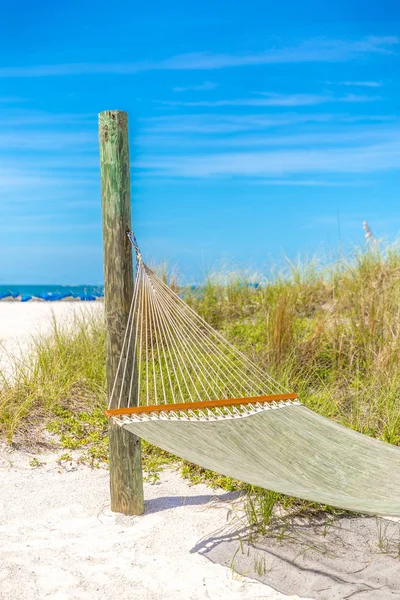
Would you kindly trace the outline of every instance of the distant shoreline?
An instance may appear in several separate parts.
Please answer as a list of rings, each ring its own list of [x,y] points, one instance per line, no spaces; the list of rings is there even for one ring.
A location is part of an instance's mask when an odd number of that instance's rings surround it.
[[[104,289],[103,285],[55,285],[15,284],[13,285],[8,284],[4,285],[0,285],[0,302],[43,302],[66,301],[70,302],[79,301],[96,301],[104,297]]]
[[[16,297],[10,297],[0,298],[0,303],[19,303],[23,302],[38,303],[43,303],[56,302],[58,303],[63,302],[67,303],[84,302],[103,302],[105,297],[101,296],[94,298],[66,297],[65,298],[51,299],[52,298],[47,299],[36,297],[32,297],[28,299],[25,299],[20,295]]]

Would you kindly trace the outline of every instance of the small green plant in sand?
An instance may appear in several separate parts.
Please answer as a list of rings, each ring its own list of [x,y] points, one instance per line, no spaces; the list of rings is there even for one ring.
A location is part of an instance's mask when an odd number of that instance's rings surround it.
[[[62,453],[58,458],[57,462],[60,464],[61,464],[64,462],[72,462],[73,460],[71,454],[67,453]]]
[[[29,463],[30,466],[33,467],[39,467],[43,465],[44,463],[40,461],[37,457],[34,457]]]
[[[325,265],[315,260],[288,264],[284,271],[268,279],[244,273],[211,274],[200,288],[180,286],[181,293],[195,310],[261,367],[287,387],[300,395],[302,402],[318,413],[362,433],[393,444],[400,445],[400,372],[398,365],[400,350],[400,246],[385,247],[374,244],[365,251],[357,251],[347,259],[342,257]],[[66,451],[81,449],[83,459],[94,465],[107,461],[107,422],[103,414],[106,402],[105,369],[105,334],[103,321],[97,312],[90,313],[86,311],[73,317],[67,325],[54,322],[51,336],[33,338],[30,351],[23,361],[16,359],[12,376],[4,375],[0,380],[0,436],[16,443],[56,443]],[[261,532],[266,527],[277,504],[285,510],[317,510],[314,505],[299,502],[265,490],[256,491],[233,480],[183,462],[181,471],[194,482],[202,481],[232,490],[238,489],[248,492],[248,521]],[[144,465],[153,479],[162,465],[177,459],[143,442]],[[175,277],[174,286],[179,287]]]
[[[265,555],[261,554],[259,557],[256,553],[256,555],[254,558],[254,570],[258,577],[262,577],[266,575],[268,571],[267,566],[266,559]]]
[[[377,532],[378,536],[377,544],[379,551],[400,558],[400,527],[399,523],[385,520],[378,516],[376,519]]]

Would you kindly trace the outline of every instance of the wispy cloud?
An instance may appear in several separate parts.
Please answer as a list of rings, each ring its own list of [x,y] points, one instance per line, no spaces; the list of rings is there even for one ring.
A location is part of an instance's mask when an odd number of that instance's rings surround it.
[[[180,92],[201,91],[210,91],[218,87],[218,84],[209,81],[205,81],[204,83],[197,85],[188,86],[184,87],[177,87],[173,88],[174,93],[175,92]]]
[[[95,147],[96,141],[96,134],[80,132],[55,132],[48,133],[40,131],[26,132],[14,132],[10,133],[0,133],[0,152],[2,149],[9,150],[13,149],[30,150],[50,150],[55,151],[70,148],[86,148],[91,152]]]
[[[5,193],[25,191],[33,192],[51,188],[55,190],[72,189],[72,188],[83,189],[91,188],[98,185],[97,178],[83,177],[72,177],[60,173],[56,174],[50,170],[31,170],[24,166],[18,168],[9,166],[0,168],[0,194]]]
[[[376,88],[380,87],[384,84],[383,83],[379,81],[326,81],[322,83],[324,83],[328,85],[333,85],[353,87],[359,87]]]
[[[392,54],[394,47],[400,43],[400,37],[394,36],[372,36],[357,40],[345,40],[319,39],[307,41],[292,47],[276,47],[260,52],[216,54],[208,52],[204,52],[179,55],[157,61],[147,61],[128,63],[81,63],[17,66],[4,66],[0,68],[0,77],[4,78],[23,77],[41,77],[77,75],[115,74],[124,75],[147,71],[162,70],[216,70],[225,68],[251,66],[267,64],[312,62],[339,62],[354,59],[367,54]]]
[[[258,185],[275,186],[293,186],[320,187],[349,187],[361,185],[365,185],[365,182],[331,181],[327,180],[309,179],[272,179],[260,180],[258,179],[253,182]]]
[[[362,214],[353,214],[351,213],[347,214],[345,218],[341,218],[337,214],[327,215],[316,215],[315,217],[311,217],[309,222],[302,227],[307,228],[313,228],[322,225],[333,225],[337,227],[339,220],[341,227],[348,229],[357,229],[361,231],[363,221],[367,215],[367,217],[369,222],[373,222],[373,227],[385,228],[391,225],[400,223],[400,218],[396,218],[394,215],[387,218],[382,218],[381,214],[367,210],[368,215]]]
[[[139,145],[144,149],[168,149],[174,151],[179,148],[189,149],[193,152],[199,150],[221,148],[248,148],[273,147],[277,148],[292,147],[339,147],[353,146],[357,144],[380,143],[400,140],[400,127],[396,124],[395,126],[351,125],[332,128],[325,128],[321,131],[305,131],[301,130],[296,133],[286,135],[275,131],[256,134],[251,134],[244,132],[234,136],[230,135],[218,135],[211,138],[207,136],[197,136],[180,134],[142,135],[138,140]]]
[[[27,173],[42,173],[55,174],[58,172],[64,172],[69,171],[70,173],[87,171],[97,177],[99,166],[98,152],[92,152],[82,153],[78,151],[62,152],[51,153],[51,152],[37,154],[33,152],[28,153],[24,158],[23,162],[19,159],[16,161],[14,156],[4,153],[1,156],[1,169],[7,169],[11,170],[17,166],[22,169]],[[73,180],[76,178],[69,175],[70,179]],[[2,183],[1,178],[1,170],[0,173],[0,184]]]
[[[97,231],[101,229],[101,222],[87,223],[56,224],[53,219],[60,218],[60,215],[53,215],[50,223],[45,223],[41,222],[42,218],[43,217],[35,218],[31,215],[25,219],[13,219],[13,223],[0,223],[0,232],[31,232],[33,228],[37,232],[64,232],[87,231],[92,230]]]
[[[381,100],[381,96],[363,96],[352,94],[347,94],[344,96],[342,96],[338,98],[337,99],[338,102],[358,103],[369,102],[380,100]]]
[[[3,127],[17,127],[42,125],[45,126],[70,125],[87,125],[92,126],[96,121],[97,117],[96,113],[50,113],[39,111],[15,109],[11,108],[4,108],[0,114],[0,125]]]
[[[272,107],[276,106],[289,107],[312,106],[328,103],[362,103],[376,101],[380,97],[372,96],[359,96],[352,94],[347,94],[343,96],[339,96],[311,94],[280,94],[269,92],[267,93],[261,92],[262,98],[257,97],[237,99],[210,100],[190,101],[161,101],[162,104],[173,106],[200,107],[250,106],[259,107]]]
[[[214,153],[190,156],[185,155],[162,157],[153,157],[137,161],[136,166],[156,174],[183,177],[241,176],[250,177],[274,176],[316,173],[365,173],[400,168],[400,141],[394,141],[369,146],[311,150],[304,149],[292,150],[249,152]]]
[[[245,115],[223,114],[194,114],[172,115],[148,118],[141,121],[141,128],[144,133],[150,133],[163,134],[168,133],[191,134],[210,135],[228,133],[238,133],[242,132],[275,128],[290,125],[313,123],[332,123],[374,122],[378,123],[395,122],[399,119],[393,115],[353,115],[337,113],[318,113],[298,114],[289,112],[285,114],[276,114],[267,116],[250,114]]]
[[[14,222],[9,224],[0,224],[0,231],[7,233],[8,232],[15,232],[32,231],[33,227],[36,232],[43,231],[64,231],[68,232],[69,231],[73,232],[78,231],[99,231],[101,228],[101,223],[91,223],[64,225],[58,225],[53,222],[47,225],[44,225],[40,223],[32,224],[32,217],[29,217],[30,223],[24,224]]]

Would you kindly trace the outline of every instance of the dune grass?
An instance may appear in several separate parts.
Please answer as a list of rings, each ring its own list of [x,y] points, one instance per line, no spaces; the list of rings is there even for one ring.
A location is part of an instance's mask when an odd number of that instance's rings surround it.
[[[314,260],[289,264],[287,271],[253,286],[254,277],[243,273],[211,274],[200,288],[184,287],[187,302],[212,325],[288,388],[299,393],[302,401],[313,410],[360,432],[394,444],[400,445],[400,246],[382,247],[375,244],[324,266]],[[3,377],[0,386],[0,435],[9,440],[41,439],[44,425],[48,433],[57,434],[64,449],[82,448],[85,458],[93,462],[107,459],[107,427],[102,412],[106,403],[105,384],[105,335],[103,320],[94,314],[81,314],[66,327],[54,322],[51,336],[33,339],[31,349],[23,363],[16,362],[14,377]],[[247,487],[249,520],[255,527],[267,522],[273,504],[281,497]],[[241,487],[238,483],[185,463],[182,471],[194,480],[207,480],[231,489]],[[155,479],[159,465],[169,459],[168,455],[144,443],[145,466]],[[312,505],[301,503],[301,510]]]

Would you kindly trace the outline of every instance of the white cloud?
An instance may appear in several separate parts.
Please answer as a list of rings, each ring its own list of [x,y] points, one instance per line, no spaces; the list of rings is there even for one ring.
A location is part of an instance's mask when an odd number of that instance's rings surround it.
[[[8,108],[9,109],[2,109],[0,116],[0,125],[3,127],[15,127],[37,125],[51,126],[58,125],[87,125],[92,126],[96,121],[97,117],[96,113],[69,113],[49,113],[38,111],[17,110]]]
[[[360,87],[375,88],[383,86],[382,82],[376,81],[326,81],[323,83],[330,85],[334,85],[354,87]]]
[[[175,92],[180,92],[201,91],[209,91],[214,89],[219,86],[218,85],[217,83],[209,82],[210,81],[205,81],[205,82],[201,84],[183,87],[177,87],[173,88],[174,93]]]
[[[78,189],[92,187],[98,184],[97,179],[88,177],[73,177],[63,174],[55,174],[50,170],[32,170],[30,165],[25,165],[18,168],[10,166],[6,167],[0,167],[0,194],[6,192],[8,195],[13,192],[27,191],[31,193],[47,189],[62,190],[66,188],[70,190],[74,188]]]
[[[143,120],[143,130],[147,132],[155,132],[159,134],[169,133],[192,134],[204,134],[231,133],[261,129],[305,122],[315,122],[330,121],[334,115],[299,115],[293,114],[268,116],[268,117],[256,115],[229,115],[207,114],[195,114],[193,115],[184,115],[155,117]]]
[[[290,186],[323,187],[344,187],[360,185],[365,185],[365,183],[363,182],[331,181],[327,180],[309,179],[269,179],[265,180],[255,180],[254,183],[269,186]]]
[[[339,129],[307,132],[302,131],[288,135],[280,134],[275,132],[253,135],[246,132],[235,136],[229,135],[209,138],[208,136],[176,135],[142,135],[137,142],[143,149],[170,149],[185,148],[195,150],[202,148],[214,149],[218,147],[233,148],[282,147],[290,147],[345,146],[363,143],[379,143],[392,140],[400,140],[400,126],[359,126],[346,126]]]
[[[352,94],[347,94],[344,96],[342,96],[337,99],[338,102],[351,103],[360,103],[376,101],[381,99],[381,97],[377,96],[363,96]]]
[[[209,52],[203,52],[179,55],[157,61],[148,61],[129,63],[79,63],[0,67],[0,77],[4,78],[23,77],[41,77],[98,74],[117,74],[124,75],[147,71],[162,70],[215,70],[233,67],[252,66],[266,64],[314,62],[338,62],[353,59],[370,53],[385,54],[392,54],[394,46],[400,44],[400,38],[393,36],[372,36],[358,40],[340,40],[318,39],[304,42],[294,47],[274,47],[262,52],[216,54]]]
[[[337,97],[329,95],[307,94],[278,94],[270,92],[266,93],[263,92],[258,94],[266,97],[260,98],[256,97],[250,98],[227,100],[217,100],[209,101],[205,100],[197,101],[163,101],[162,104],[173,106],[200,107],[246,106],[263,107],[271,107],[275,106],[290,107],[309,106],[318,105],[326,103],[354,103],[358,102],[362,103],[374,101],[379,99],[378,97],[366,96],[358,96],[353,94]]]
[[[135,166],[155,174],[183,177],[242,176],[255,177],[283,175],[318,173],[366,173],[400,168],[400,141],[394,141],[363,147],[329,148],[314,150],[301,149],[295,150],[289,149],[274,151],[218,153],[192,156],[184,155],[161,157],[153,157],[139,160]]]
[[[55,153],[48,152],[39,154],[31,152],[26,154],[22,160],[16,161],[14,156],[3,153],[0,157],[0,178],[1,176],[1,170],[9,169],[9,173],[16,167],[20,169],[33,174],[46,173],[54,174],[58,172],[68,173],[69,178],[73,181],[75,178],[72,174],[83,171],[92,172],[97,176],[99,167],[99,161],[98,152],[88,153],[84,154],[79,152],[63,153],[59,152]]]
[[[51,133],[36,131],[25,132],[0,133],[0,149],[12,150],[13,149],[50,150],[55,151],[67,148],[81,148],[85,146],[92,150],[93,147],[96,142],[96,134],[80,132],[51,132]]]
[[[163,102],[163,104],[192,107],[211,107],[234,106],[283,106],[292,107],[317,105],[332,101],[332,96],[301,94],[281,94],[265,93],[266,98],[247,98],[228,100],[201,101],[177,102]]]
[[[9,224],[2,223],[0,226],[0,232],[31,232],[33,228],[37,232],[66,232],[83,231],[94,230],[96,231],[101,229],[101,222],[78,224],[73,224],[69,225],[65,224],[55,224],[54,222],[47,224],[41,223],[39,218],[35,223],[32,214],[25,222],[20,223],[17,219],[13,218]],[[61,215],[57,215],[58,219]]]
[[[233,133],[274,128],[282,126],[306,123],[325,123],[378,122],[376,123],[397,121],[397,116],[385,115],[352,115],[336,113],[317,113],[300,114],[288,112],[284,114],[264,115],[249,114],[245,115],[221,114],[192,114],[172,115],[148,118],[141,121],[142,132],[153,132],[159,134],[170,133],[212,135],[220,133]]]
[[[337,215],[319,215],[310,218],[310,222],[303,226],[307,228],[312,228],[319,225],[333,225],[337,226],[339,221],[341,227],[348,229],[358,229],[361,234],[363,221],[364,221],[366,216],[364,211],[361,211],[357,214],[348,214],[344,217]],[[400,219],[394,215],[383,219],[379,213],[372,213],[367,209],[368,214],[367,218],[369,223],[373,223],[373,228],[385,228],[391,225],[400,223]]]

